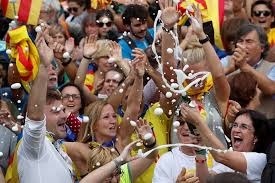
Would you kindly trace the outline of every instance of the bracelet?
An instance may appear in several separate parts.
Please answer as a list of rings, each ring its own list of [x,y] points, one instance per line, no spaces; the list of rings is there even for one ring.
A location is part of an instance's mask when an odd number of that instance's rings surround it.
[[[156,139],[152,144],[148,144],[145,142],[143,142],[144,147],[148,148],[149,149],[153,148],[156,144]]]
[[[92,60],[94,58],[90,57],[86,57],[84,54],[83,57],[84,58],[88,60]]]
[[[195,156],[195,160],[197,164],[198,163],[202,164],[206,162],[206,158],[204,159],[197,159]]]
[[[208,35],[206,33],[206,38],[202,39],[199,39],[200,44],[203,44],[209,41],[210,41],[210,39]]]
[[[201,150],[195,150],[196,154],[199,155],[204,155],[204,157],[207,153],[208,152],[204,149],[199,149]]]

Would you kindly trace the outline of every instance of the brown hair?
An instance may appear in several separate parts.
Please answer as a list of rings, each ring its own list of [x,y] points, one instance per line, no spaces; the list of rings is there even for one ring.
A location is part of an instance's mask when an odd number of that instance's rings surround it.
[[[49,105],[55,101],[57,100],[61,100],[62,99],[61,95],[62,96],[60,92],[57,90],[48,90],[47,93],[46,100],[46,104]]]
[[[120,155],[115,151],[114,151],[110,148],[99,145],[100,146],[94,147],[93,147],[89,155],[88,164],[88,171],[90,172],[108,163]]]
[[[245,108],[254,97],[256,95],[257,81],[249,74],[244,72],[240,72],[240,73],[234,75],[228,78],[231,89],[230,95],[230,99],[235,101],[239,103],[243,109],[244,108]]]
[[[82,138],[82,142],[85,143],[89,141],[94,141],[94,136],[93,129],[95,124],[100,118],[100,117],[103,107],[107,105],[108,104],[107,101],[103,100],[100,100],[96,101],[87,106],[84,111],[84,114],[89,117],[89,121],[87,125],[86,126],[84,133],[84,137]],[[91,130],[91,126],[92,126],[92,128]]]

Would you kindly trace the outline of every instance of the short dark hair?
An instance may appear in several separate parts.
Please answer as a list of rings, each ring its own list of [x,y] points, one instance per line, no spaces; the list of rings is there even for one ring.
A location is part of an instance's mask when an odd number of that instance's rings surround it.
[[[269,125],[268,119],[262,113],[252,110],[246,109],[242,109],[236,114],[236,118],[241,115],[248,115],[252,122],[252,124],[255,130],[254,134],[257,139],[257,143],[256,141],[253,151],[252,149],[252,152],[262,153],[266,153],[267,150],[272,141],[270,128]]]
[[[271,16],[275,15],[274,14],[272,6],[270,1],[260,0],[256,0],[258,1],[254,1],[251,6],[251,17],[255,16],[254,15],[253,12],[255,7],[258,5],[265,5],[271,12]]]
[[[148,11],[145,6],[137,4],[130,4],[128,5],[127,5],[125,10],[122,15],[123,24],[126,25],[130,25],[131,23],[131,18],[138,18],[142,21],[147,21],[148,15],[149,15]]]
[[[48,90],[47,91],[46,100],[46,104],[49,105],[53,103],[54,101],[58,101],[61,100],[61,94],[58,90],[50,89]]]
[[[111,11],[107,9],[101,9],[103,10],[99,10],[96,14],[96,20],[98,20],[102,17],[105,16],[109,18],[113,21],[114,21],[114,17]]]
[[[249,24],[245,24],[239,27],[238,32],[237,30],[236,38],[235,42],[237,43],[241,38],[242,37],[253,31],[256,31],[258,35],[261,45],[264,50],[261,55],[261,56],[263,59],[266,55],[268,51],[269,47],[268,41],[266,33],[262,27],[255,25],[251,23],[247,23]]]
[[[250,183],[250,181],[243,175],[239,173],[233,172],[223,172],[225,173],[216,174],[208,177],[206,182],[209,183]]]

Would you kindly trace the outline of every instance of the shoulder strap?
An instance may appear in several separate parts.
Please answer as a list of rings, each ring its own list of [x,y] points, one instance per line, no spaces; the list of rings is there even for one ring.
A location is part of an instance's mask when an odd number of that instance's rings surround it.
[[[125,37],[124,35],[122,39],[124,39],[124,40],[132,50],[136,48],[137,47],[133,39],[131,38],[127,35]]]

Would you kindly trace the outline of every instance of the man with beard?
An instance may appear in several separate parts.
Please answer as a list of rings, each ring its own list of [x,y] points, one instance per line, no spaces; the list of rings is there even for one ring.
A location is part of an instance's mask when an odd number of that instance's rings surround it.
[[[123,37],[119,42],[120,45],[122,49],[122,57],[128,59],[133,59],[132,55],[132,50],[135,48],[139,48],[143,50],[145,50],[153,41],[153,29],[147,30],[148,26],[147,25],[148,11],[145,6],[137,4],[131,4],[126,7],[126,8],[123,14],[122,15],[123,23],[129,32],[128,34],[123,36]]]

